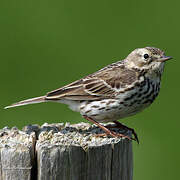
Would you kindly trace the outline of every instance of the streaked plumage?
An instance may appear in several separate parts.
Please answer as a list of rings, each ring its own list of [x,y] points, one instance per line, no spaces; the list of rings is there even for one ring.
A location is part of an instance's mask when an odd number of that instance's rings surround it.
[[[72,110],[80,112],[82,116],[87,117],[98,122],[108,122],[115,121],[122,118],[132,115],[136,114],[137,112],[141,111],[152,103],[159,93],[161,77],[164,67],[164,62],[171,58],[164,55],[164,52],[157,48],[148,47],[136,49],[128,55],[126,59],[117,62],[107,66],[100,70],[83,78],[63,87],[48,93],[44,96],[23,101],[16,103],[6,107],[7,108],[29,104],[33,103],[46,102],[50,101],[63,103],[68,105]]]

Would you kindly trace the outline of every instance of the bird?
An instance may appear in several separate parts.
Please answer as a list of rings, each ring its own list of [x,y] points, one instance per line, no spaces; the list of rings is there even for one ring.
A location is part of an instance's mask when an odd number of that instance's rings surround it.
[[[111,64],[95,72],[69,84],[47,93],[46,95],[21,101],[4,108],[7,109],[13,107],[36,103],[47,102],[56,102],[66,104],[74,111],[78,112],[87,120],[95,124],[105,132],[105,134],[114,137],[120,136],[135,140],[139,143],[139,140],[137,134],[133,128],[129,128],[117,120],[134,115],[151,105],[158,95],[160,90],[161,79],[166,61],[173,58],[165,55],[164,51],[154,47],[146,47],[144,48],[138,48],[134,50],[124,59]],[[101,123],[114,122],[117,127],[123,128],[131,131],[135,138],[132,138],[115,132]]]

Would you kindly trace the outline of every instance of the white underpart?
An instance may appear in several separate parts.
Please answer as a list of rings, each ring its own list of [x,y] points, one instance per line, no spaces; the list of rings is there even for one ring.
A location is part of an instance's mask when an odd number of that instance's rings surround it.
[[[67,100],[63,99],[65,100],[59,100],[58,102],[68,105],[71,110],[79,112],[80,102],[78,101],[71,100]]]

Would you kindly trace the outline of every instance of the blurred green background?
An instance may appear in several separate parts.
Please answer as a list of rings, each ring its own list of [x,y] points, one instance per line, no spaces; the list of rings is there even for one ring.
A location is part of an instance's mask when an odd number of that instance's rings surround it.
[[[0,74],[1,90],[0,96],[1,100],[0,107],[0,128],[16,126],[20,128],[28,124],[41,124],[45,122],[52,123],[69,121],[73,123],[84,121],[79,114],[71,111],[65,105],[53,103],[38,104],[4,110],[3,107],[17,101],[42,95],[49,91],[53,90],[95,71],[108,64],[124,58],[134,49],[139,47],[152,46],[158,47],[164,50],[168,56],[173,56],[174,60],[167,62],[162,81],[161,93],[152,106],[136,116],[128,118],[122,120],[125,124],[136,129],[140,139],[140,145],[134,144],[134,180],[144,180],[161,179],[165,180],[174,179],[179,179],[180,157],[179,131],[180,121],[178,112],[180,96],[179,97],[180,87],[179,79],[180,53],[179,47],[180,45],[180,10],[179,12],[180,1],[154,0],[149,1],[139,0],[130,0],[126,1],[114,0],[56,0],[52,1],[48,0],[36,0],[27,1],[21,0],[15,1],[1,0],[0,5]]]

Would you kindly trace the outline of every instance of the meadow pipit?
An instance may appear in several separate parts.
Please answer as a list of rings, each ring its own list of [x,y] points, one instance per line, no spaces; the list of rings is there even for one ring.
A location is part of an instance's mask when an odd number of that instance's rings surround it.
[[[117,126],[122,127],[126,129],[130,129],[134,135],[136,140],[139,141],[134,130],[125,126],[116,120],[133,115],[141,111],[150,105],[158,95],[160,88],[161,76],[163,72],[165,61],[171,59],[171,57],[166,56],[162,50],[153,47],[137,48],[129,54],[125,59],[109,65],[98,71],[72,83],[48,93],[44,96],[21,101],[6,107],[7,108],[29,104],[52,101],[67,104],[72,110],[77,111],[86,119],[94,123],[104,130],[108,134],[114,137],[119,136],[124,136],[126,135],[116,133],[104,126],[99,122],[113,122],[117,124]]]

